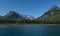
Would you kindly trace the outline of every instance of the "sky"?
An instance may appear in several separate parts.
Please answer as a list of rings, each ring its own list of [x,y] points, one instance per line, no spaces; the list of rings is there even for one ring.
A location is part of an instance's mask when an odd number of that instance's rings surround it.
[[[53,5],[58,5],[56,6],[60,7],[60,0],[0,0],[0,15],[4,16],[5,15],[10,11],[14,11],[20,14],[25,15],[30,15],[36,18],[42,15]]]

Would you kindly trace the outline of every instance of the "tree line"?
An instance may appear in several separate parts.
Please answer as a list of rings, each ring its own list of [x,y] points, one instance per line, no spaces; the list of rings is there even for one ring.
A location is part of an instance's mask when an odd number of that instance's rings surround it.
[[[6,20],[0,20],[0,24],[60,24],[60,21],[51,21],[47,20],[49,21],[39,20],[8,20],[4,19]]]

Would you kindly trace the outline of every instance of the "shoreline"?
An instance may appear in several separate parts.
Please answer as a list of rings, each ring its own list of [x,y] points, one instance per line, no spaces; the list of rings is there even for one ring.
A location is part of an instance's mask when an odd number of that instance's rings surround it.
[[[0,24],[0,26],[60,26],[60,24]]]

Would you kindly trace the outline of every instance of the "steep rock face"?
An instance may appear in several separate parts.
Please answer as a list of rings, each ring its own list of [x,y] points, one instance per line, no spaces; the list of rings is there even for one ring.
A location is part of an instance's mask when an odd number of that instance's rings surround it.
[[[40,17],[39,16],[38,20],[60,20],[60,8],[55,5],[54,4],[51,8]]]

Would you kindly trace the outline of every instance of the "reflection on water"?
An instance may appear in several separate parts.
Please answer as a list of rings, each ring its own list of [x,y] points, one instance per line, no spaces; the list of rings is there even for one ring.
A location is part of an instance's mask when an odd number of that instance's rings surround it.
[[[21,26],[0,26],[0,36],[60,36],[60,26],[48,26],[44,25],[46,26],[40,25],[24,25],[26,26],[23,25]]]

